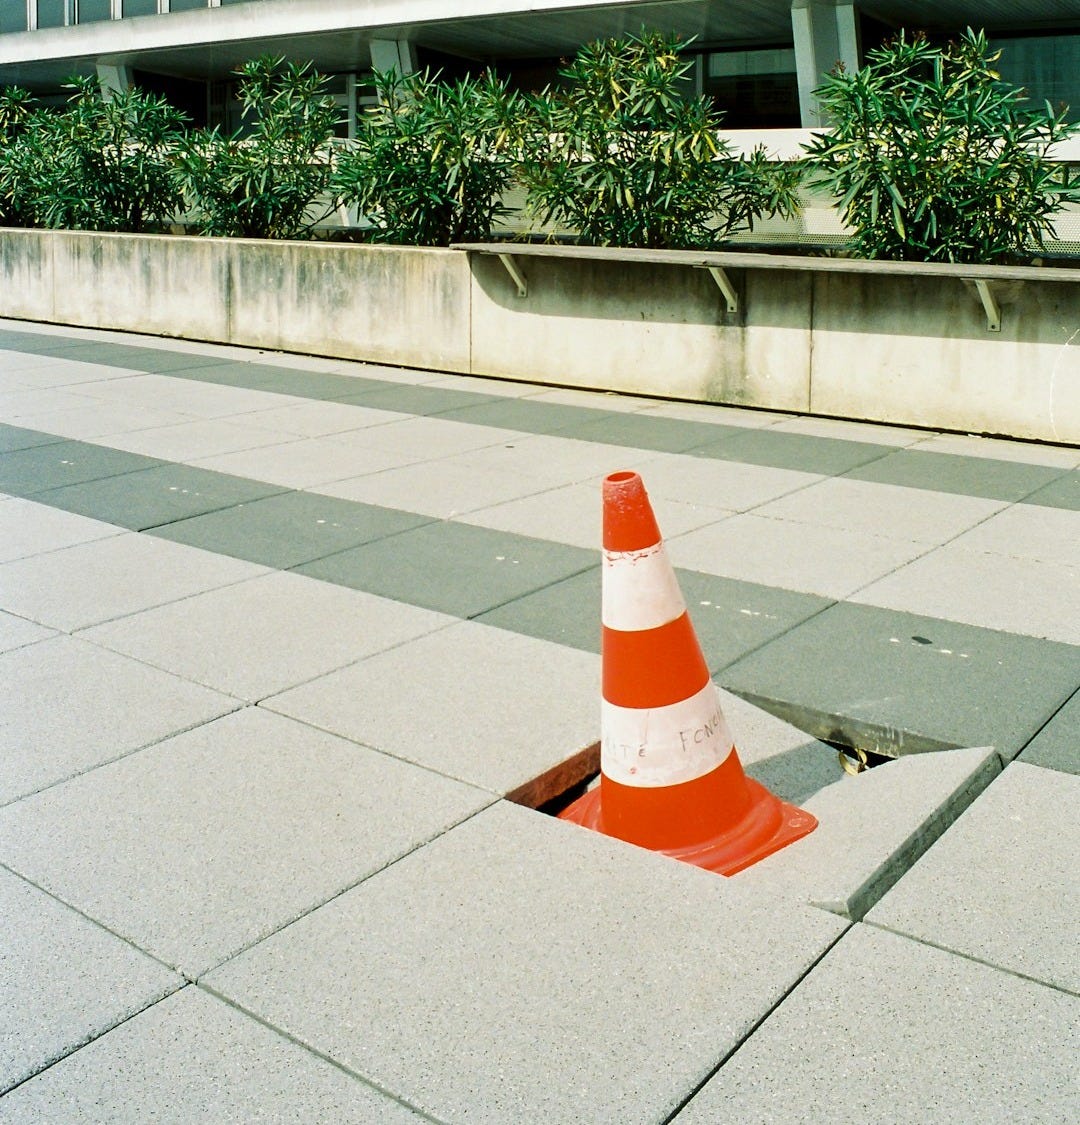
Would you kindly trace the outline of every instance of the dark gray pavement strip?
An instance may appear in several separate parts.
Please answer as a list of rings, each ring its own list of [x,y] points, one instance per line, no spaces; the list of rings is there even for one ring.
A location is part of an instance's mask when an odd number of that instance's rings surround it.
[[[281,491],[277,494],[155,528],[156,537],[286,570],[386,536],[396,535],[431,521],[427,516],[299,491]]]
[[[766,428],[731,428],[729,433],[718,441],[690,450],[691,455],[822,474],[829,476],[841,474],[858,466],[873,462],[893,452],[895,446],[776,431]],[[936,487],[926,483],[925,488]]]
[[[1076,693],[1072,696],[1027,745],[1018,760],[1023,762],[1073,774],[1080,774],[1080,688]]]
[[[74,440],[59,440],[22,448],[4,454],[0,461],[0,491],[16,496],[27,497],[56,488],[161,466],[166,463],[157,459]],[[8,427],[0,426],[0,436],[8,432]]]
[[[1035,492],[1024,498],[1023,502],[1080,511],[1080,471],[1071,471],[1060,476]]]
[[[93,480],[33,494],[35,501],[136,531],[142,531],[287,491],[281,487],[245,478],[174,463],[163,463],[154,467]]]
[[[1080,647],[863,605],[838,603],[720,672],[719,681],[725,687],[822,736],[828,737],[831,731],[814,729],[817,722],[828,726],[831,716],[845,717],[834,725],[842,732],[863,738],[877,730],[886,741],[903,742],[906,737],[918,747],[994,745],[1006,758],[1013,758],[1080,685]]]
[[[5,454],[16,451],[33,448],[39,446],[64,442],[69,440],[61,436],[15,426],[0,424],[0,453]]]

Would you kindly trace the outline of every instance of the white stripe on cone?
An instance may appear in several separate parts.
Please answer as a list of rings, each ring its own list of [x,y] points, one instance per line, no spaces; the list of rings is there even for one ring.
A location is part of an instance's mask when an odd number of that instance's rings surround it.
[[[703,689],[685,700],[663,707],[647,709],[623,708],[602,700],[601,768],[604,775],[621,784],[638,787],[660,787],[681,784],[705,775],[723,763],[733,749],[733,742],[721,709],[717,690],[711,680]]]
[[[621,552],[604,550],[602,584],[602,621],[605,626],[622,631],[640,631],[660,627],[678,618],[685,611],[685,604],[663,542],[642,550]]]

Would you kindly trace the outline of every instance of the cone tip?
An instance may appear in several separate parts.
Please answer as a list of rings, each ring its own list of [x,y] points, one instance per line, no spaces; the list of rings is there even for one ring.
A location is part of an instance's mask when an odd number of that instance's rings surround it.
[[[660,532],[640,475],[632,471],[620,471],[608,475],[603,482],[603,545],[606,550],[631,551],[646,549],[662,541]]]

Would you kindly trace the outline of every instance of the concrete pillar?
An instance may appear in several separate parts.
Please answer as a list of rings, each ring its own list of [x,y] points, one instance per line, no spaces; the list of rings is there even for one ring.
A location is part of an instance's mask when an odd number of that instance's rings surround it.
[[[103,95],[107,101],[115,93],[125,92],[130,89],[132,83],[131,68],[127,66],[98,60],[96,63],[97,79]]]
[[[792,0],[791,12],[797,68],[801,123],[806,128],[819,127],[826,123],[812,92],[840,61],[849,72],[855,72],[859,66],[858,24],[854,4],[840,0]]]
[[[405,40],[374,39],[369,42],[372,69],[381,72],[395,70],[402,76],[415,72],[417,68],[415,51],[413,45]]]

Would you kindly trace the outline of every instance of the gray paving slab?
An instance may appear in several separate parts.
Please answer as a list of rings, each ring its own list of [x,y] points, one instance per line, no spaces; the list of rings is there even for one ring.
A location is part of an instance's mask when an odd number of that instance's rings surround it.
[[[916,448],[922,451],[958,454],[964,456],[1010,461],[1068,469],[1080,466],[1080,447],[1052,445],[1044,442],[1027,442],[965,434],[943,433],[924,433]]]
[[[286,405],[285,396],[268,391],[188,380],[168,374],[143,374],[124,380],[80,385],[80,392],[107,401],[179,411],[203,419],[226,417]]]
[[[676,566],[731,578],[752,581],[829,598],[844,598],[927,551],[927,544],[895,537],[861,534],[838,528],[769,518],[751,513],[740,513],[726,520],[668,539],[668,552]]]
[[[594,418],[561,430],[563,436],[584,440],[594,440],[635,449],[652,450],[677,453],[733,436],[741,436],[748,431],[735,428],[728,429],[714,422],[698,422],[614,411],[609,411]]]
[[[463,514],[458,518],[463,522],[535,537],[595,550],[600,549],[602,531],[601,482],[597,480],[588,483],[567,485]],[[664,503],[665,534],[676,535],[726,518],[732,513],[719,507],[669,500]]]
[[[664,457],[662,453],[633,450],[600,442],[589,442],[552,434],[518,434],[482,449],[469,451],[444,459],[446,463],[459,463],[475,468],[482,468],[496,475],[506,472],[527,475],[552,487],[576,483],[588,482],[598,498],[601,479],[610,473],[626,468],[631,461],[635,466]]]
[[[172,541],[278,568],[288,568],[424,524],[428,517],[304,492],[291,491],[155,529],[154,535]]]
[[[702,421],[749,428],[765,428],[790,416],[764,410],[700,403],[661,400],[654,401],[641,411],[647,415],[693,421]]]
[[[857,1121],[869,1125],[918,1125],[943,1121],[1056,1125],[1076,1117],[1075,1059],[1080,1046],[1075,1000],[1051,989],[923,945],[861,925],[851,929],[675,1119],[678,1125],[711,1125],[719,1121],[771,1122],[810,1121],[839,1125]]]
[[[597,412],[586,408],[559,403],[523,403],[512,400],[504,400],[471,406],[445,413],[445,418],[482,426],[502,428],[520,433],[540,435],[557,433],[562,430],[594,420]],[[606,440],[597,435],[596,440]]]
[[[23,425],[58,434],[70,439],[89,440],[119,448],[111,442],[114,436],[152,427],[162,427],[192,422],[191,416],[175,410],[165,410],[144,406],[128,406],[121,402],[105,402],[97,399],[91,405],[70,409],[29,414],[19,419]],[[109,442],[98,440],[108,437]]]
[[[832,604],[828,600],[811,595],[682,570],[676,573],[707,663],[715,672]],[[591,652],[599,652],[601,583],[599,571],[595,569],[544,588],[491,610],[478,618],[481,622]]]
[[[842,529],[859,536],[882,536],[935,545],[944,543],[1005,508],[1007,502],[835,477],[827,479],[758,507],[754,514],[771,518]]]
[[[349,402],[372,409],[383,409],[413,415],[420,416],[501,401],[500,397],[487,393],[447,387],[436,387],[427,383],[415,386],[392,384],[373,389],[357,387],[347,394],[340,397],[340,401]]]
[[[360,406],[332,401],[307,401],[299,400],[290,404],[241,416],[245,426],[264,427],[276,433],[287,433],[299,437],[321,437],[388,423],[400,419],[392,412],[366,410]]]
[[[0,489],[12,495],[28,496],[51,489],[158,466],[160,462],[154,459],[77,441],[50,443],[6,453],[0,465]]]
[[[168,372],[171,376],[195,382],[264,390],[283,395],[294,395],[314,400],[330,400],[359,390],[357,383],[338,373],[244,360],[225,362],[215,360],[208,364],[194,362]]]
[[[11,801],[186,729],[225,714],[237,706],[235,700],[82,641],[60,636],[0,655],[0,763],[0,804]]]
[[[836,604],[720,673],[723,685],[824,738],[836,733],[855,739],[863,748],[943,749],[947,747],[993,745],[1004,757],[1013,758],[1080,683],[1080,651],[1074,646],[855,604]]]
[[[819,820],[818,826],[808,837],[741,872],[737,878],[753,886],[785,894],[853,920],[859,920],[955,820],[1000,771],[1000,759],[991,748],[982,747],[905,756],[853,777],[845,775],[799,803]]]
[[[180,986],[184,982],[176,974],[17,876],[0,869],[0,1031],[0,1119],[4,1119],[9,1099],[3,1093]]]
[[[285,431],[274,431],[270,422],[257,426],[247,421],[248,415],[239,415],[237,419],[204,419],[110,434],[108,443],[110,447],[155,456],[172,462],[188,462],[215,455],[289,441],[294,436]]]
[[[1080,830],[1075,813],[1080,796],[1080,778],[1024,763],[1013,763],[899,882],[866,917],[869,922],[1062,989],[1080,994],[1080,961],[1076,954],[1075,932],[1080,885],[1077,878],[1076,857],[1080,848]]]
[[[520,397],[527,397],[531,403],[557,403],[600,410],[605,412],[636,413],[656,404],[656,400],[613,391],[592,391],[587,389],[550,387],[540,384],[516,384],[500,383],[503,387],[526,388],[525,395],[515,392]]]
[[[358,1125],[423,1121],[419,1115],[195,986],[185,987],[19,1087],[0,1103],[0,1121],[7,1125],[54,1122],[70,1125],[112,1125],[126,1121],[152,1121],[166,1125],[188,1125],[195,1121],[229,1123],[331,1122]]]
[[[39,502],[135,531],[149,529],[276,494],[283,490],[280,486],[180,464],[160,464],[155,467],[34,494]]]
[[[847,475],[857,479],[1007,501],[1021,500],[1060,477],[1063,470],[1059,467],[922,450],[916,448],[896,450],[881,458],[851,469]]]
[[[0,423],[0,452],[7,454],[11,452],[28,449],[60,442],[64,440],[63,436],[19,426],[15,426]]]
[[[16,422],[28,416],[89,406],[93,406],[95,400],[91,395],[85,394],[82,386],[77,390],[61,387],[32,388],[17,387],[0,390],[0,417],[9,422]]]
[[[1025,503],[1075,510],[1080,510],[1080,472],[1074,472],[1063,475],[1024,498]]]
[[[18,498],[10,498],[0,509],[0,562],[6,562],[121,534],[123,530],[112,524],[59,510],[44,503]]]
[[[595,656],[472,622],[462,622],[374,656],[264,701],[264,706],[501,795],[511,791],[599,740],[599,661]]]
[[[428,523],[423,526],[299,566],[300,573],[465,618],[470,617],[598,565],[596,552],[460,523]]]
[[[491,802],[491,795],[256,708],[249,708],[180,735],[0,810],[0,861],[192,979],[343,891]]]
[[[75,360],[65,360],[55,357],[42,357],[12,353],[14,358],[0,357],[0,372],[6,381],[30,388],[75,386],[82,383],[130,377],[131,373],[129,369],[91,363]]]
[[[370,428],[365,437],[372,448],[383,449],[410,460],[435,460],[516,440],[519,435],[514,430],[450,419],[445,415],[437,416],[411,417]],[[493,406],[503,406],[502,401]]]
[[[199,459],[196,464],[203,469],[224,473],[234,473],[290,488],[311,488],[367,473],[375,473],[409,464],[419,459],[416,455],[372,445],[370,434],[375,427],[370,425],[365,428],[277,444]],[[261,413],[243,417],[260,418]],[[384,424],[393,421],[393,415]]]
[[[1019,558],[1026,558],[1072,565],[1080,558],[1080,512],[1025,503],[1018,503],[1007,508],[957,537],[953,544],[957,547]]]
[[[756,895],[722,878],[504,803],[491,808],[208,976],[207,984],[275,1026],[440,1119],[449,1121],[654,1122],[664,1119],[755,1024],[841,932],[845,923],[831,915]]]
[[[131,532],[0,565],[0,608],[65,631],[72,631],[264,573],[265,567]]]
[[[84,638],[199,683],[252,702],[454,622],[454,618],[288,573],[273,573],[124,618],[83,632]]]
[[[685,502],[739,511],[748,510],[775,498],[810,486],[822,479],[819,474],[784,468],[697,457],[685,454],[665,454],[642,462],[635,459],[625,466],[639,471],[655,507],[662,531],[669,537],[678,533],[674,528],[669,528],[665,515],[669,505]]]
[[[693,449],[694,456],[755,464],[832,476],[877,460],[892,452],[893,447],[875,442],[862,442],[804,434],[780,432],[773,427],[750,430],[739,429],[717,441]]]
[[[776,433],[790,433],[880,445],[895,447],[908,447],[922,442],[926,437],[926,431],[904,427],[808,415],[794,415],[777,418],[771,429]]]
[[[1033,765],[1040,766],[1080,775],[1080,691],[1077,692],[1024,749],[1018,760]]]
[[[1080,549],[1069,563],[994,554],[968,549],[957,544],[945,544],[853,594],[851,599],[862,603],[1057,641],[1080,646]]]
[[[55,635],[55,631],[41,626],[25,619],[0,611],[0,653],[25,646]]]

